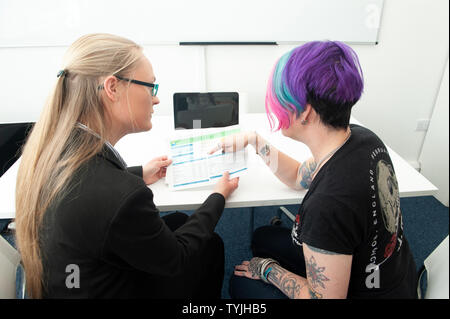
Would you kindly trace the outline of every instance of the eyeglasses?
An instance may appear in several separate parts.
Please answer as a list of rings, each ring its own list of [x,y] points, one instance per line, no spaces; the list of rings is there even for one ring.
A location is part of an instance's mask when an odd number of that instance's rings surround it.
[[[150,83],[132,79],[130,79],[115,75],[115,77],[121,80],[129,82],[136,84],[141,85],[152,88],[151,94],[153,97],[157,95],[159,84]]]
[[[132,79],[125,78],[117,75],[114,76],[120,80],[121,80],[148,87],[152,89],[151,94],[154,98],[157,95],[159,84],[150,83]],[[101,84],[98,88],[98,89],[102,89],[104,88],[103,84]]]

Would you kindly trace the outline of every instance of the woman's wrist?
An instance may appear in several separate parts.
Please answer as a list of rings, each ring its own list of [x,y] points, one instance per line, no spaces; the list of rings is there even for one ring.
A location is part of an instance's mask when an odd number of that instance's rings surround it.
[[[273,262],[272,262],[270,263],[266,266],[266,268],[264,272],[264,278],[266,282],[267,280],[267,283],[270,283],[269,278],[270,277],[268,277],[270,273],[273,269],[273,267],[277,264]]]
[[[246,142],[247,146],[249,144],[253,146],[256,150],[257,143],[256,138],[257,140],[257,135],[256,131],[249,131],[251,132],[247,132],[246,137]]]
[[[254,132],[249,133],[248,138],[249,138],[248,143],[252,144],[252,145],[255,149],[256,153],[264,158],[268,157],[270,153],[270,144],[268,143],[257,134],[256,131],[252,131]]]
[[[268,279],[268,275],[272,269],[273,266],[275,265],[279,265],[279,263],[275,260],[271,258],[267,258],[262,260],[260,266],[260,279],[264,281],[265,283],[269,283]]]

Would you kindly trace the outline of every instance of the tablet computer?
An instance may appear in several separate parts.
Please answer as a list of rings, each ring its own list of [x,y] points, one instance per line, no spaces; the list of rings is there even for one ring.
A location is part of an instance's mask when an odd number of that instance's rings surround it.
[[[218,92],[196,93],[191,92],[189,93],[174,93],[173,98],[174,122],[175,129],[192,129],[218,127],[225,127],[239,124],[239,96],[237,92]]]

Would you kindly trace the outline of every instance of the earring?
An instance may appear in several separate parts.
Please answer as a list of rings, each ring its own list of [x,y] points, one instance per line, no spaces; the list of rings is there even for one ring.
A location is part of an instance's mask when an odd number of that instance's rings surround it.
[[[301,124],[304,125],[308,124],[307,123],[307,120],[303,119],[302,121],[301,119]]]

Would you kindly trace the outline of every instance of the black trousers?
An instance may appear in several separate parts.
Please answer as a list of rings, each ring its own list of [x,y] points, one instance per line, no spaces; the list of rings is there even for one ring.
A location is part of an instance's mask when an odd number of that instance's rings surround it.
[[[282,267],[296,274],[306,278],[305,262],[302,248],[294,245],[291,240],[291,229],[278,226],[264,226],[255,230],[252,237],[252,251],[254,257],[272,258],[278,261]],[[234,299],[286,299],[287,297],[276,287],[270,284],[267,284],[260,280],[254,280],[244,277],[232,275],[230,282],[230,296]]]
[[[185,299],[189,298],[202,299],[220,299],[224,275],[224,244],[219,234],[213,233],[210,239],[204,248],[194,259],[180,275],[174,276],[151,276],[149,284],[151,298],[164,299]],[[180,212],[175,212],[162,217],[168,227],[174,231],[186,222],[188,215]]]

